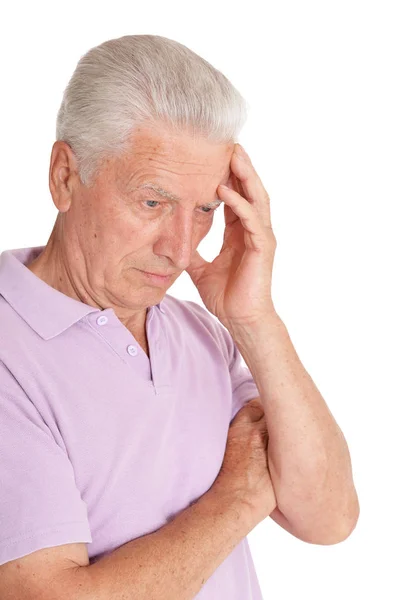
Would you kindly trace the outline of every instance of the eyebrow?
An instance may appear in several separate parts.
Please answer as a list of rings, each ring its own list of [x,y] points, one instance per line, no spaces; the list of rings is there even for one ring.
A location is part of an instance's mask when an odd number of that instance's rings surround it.
[[[146,188],[150,189],[156,193],[171,200],[175,202],[182,202],[182,199],[178,196],[166,190],[161,187],[150,182],[142,185],[136,189]],[[223,202],[218,199],[203,206],[209,207],[218,206]]]

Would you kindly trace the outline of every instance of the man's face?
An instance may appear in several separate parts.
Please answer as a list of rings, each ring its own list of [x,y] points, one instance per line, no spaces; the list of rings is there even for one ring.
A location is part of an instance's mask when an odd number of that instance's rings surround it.
[[[212,226],[214,210],[207,207],[208,203],[220,204],[216,192],[218,185],[230,179],[230,160],[235,144],[217,145],[204,140],[196,141],[187,135],[171,134],[165,129],[142,128],[132,136],[132,149],[121,157],[107,160],[92,189],[81,185],[78,191],[79,201],[73,202],[68,212],[78,236],[80,250],[85,258],[87,275],[90,287],[97,297],[134,310],[158,303],[169,288],[190,263],[193,253]],[[141,271],[159,274],[172,274],[171,280],[155,283]],[[179,197],[181,201],[174,201],[152,190],[147,184],[157,186]]]

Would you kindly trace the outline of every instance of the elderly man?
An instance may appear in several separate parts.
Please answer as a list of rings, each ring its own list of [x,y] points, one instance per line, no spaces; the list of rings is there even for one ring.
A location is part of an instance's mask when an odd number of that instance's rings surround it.
[[[234,140],[245,119],[245,101],[222,74],[185,46],[159,36],[137,35],[107,41],[82,56],[66,89],[57,120],[57,138],[51,152],[49,186],[58,215],[46,246],[8,250],[0,255],[0,530],[0,595],[2,600],[123,599],[189,599],[258,600],[262,598],[246,536],[267,515],[294,536],[312,544],[333,544],[346,539],[356,525],[359,509],[346,440],[320,394],[301,363],[271,299],[271,274],[276,241],[271,227],[269,198],[250,160]],[[211,229],[214,211],[223,202],[226,225],[222,248],[212,264],[204,260],[195,249]],[[206,308],[165,293],[185,269],[198,290]]]

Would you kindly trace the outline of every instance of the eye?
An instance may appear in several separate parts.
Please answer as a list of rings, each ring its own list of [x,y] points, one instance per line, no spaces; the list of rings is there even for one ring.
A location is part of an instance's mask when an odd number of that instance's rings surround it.
[[[206,209],[207,210],[201,211],[203,214],[207,214],[215,212],[220,205],[221,204],[218,205],[213,207],[207,206],[206,205],[200,208],[202,209]],[[146,200],[143,202],[148,203],[154,203],[159,205],[161,203],[160,202],[153,200]],[[145,206],[151,210],[153,210],[159,208],[159,206]]]
[[[204,208],[208,210],[204,211],[206,215],[207,214],[210,212],[215,212],[218,207],[218,206],[211,207],[205,206],[204,206],[200,208]]]
[[[215,204],[212,208],[212,206],[208,206],[206,205],[200,208],[208,209],[205,211],[201,211],[204,213],[202,214],[207,214],[214,213],[219,207],[221,203],[220,201],[220,203],[215,206]]]
[[[150,202],[154,203],[154,202],[158,204],[159,204],[159,202],[152,200],[147,200],[144,202]],[[147,207],[150,208],[154,208],[154,207]],[[155,207],[155,209],[156,208],[158,207]]]

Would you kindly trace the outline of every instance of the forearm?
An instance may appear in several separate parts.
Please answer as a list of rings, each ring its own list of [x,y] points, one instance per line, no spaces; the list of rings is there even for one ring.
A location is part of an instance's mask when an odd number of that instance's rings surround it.
[[[309,534],[330,528],[344,530],[356,519],[358,509],[356,492],[353,485],[350,455],[344,436],[320,393],[298,357],[284,323],[276,316],[271,315],[255,327],[247,328],[228,328],[256,382],[264,409],[269,434],[268,451],[269,468],[275,491],[278,507],[290,523]]]
[[[77,596],[67,596],[84,600],[171,600],[190,600],[196,596],[206,581],[250,530],[244,509],[238,504],[218,496],[211,487],[199,500],[177,515],[174,520],[156,531],[127,543],[91,565],[76,570],[75,589],[81,589]]]

